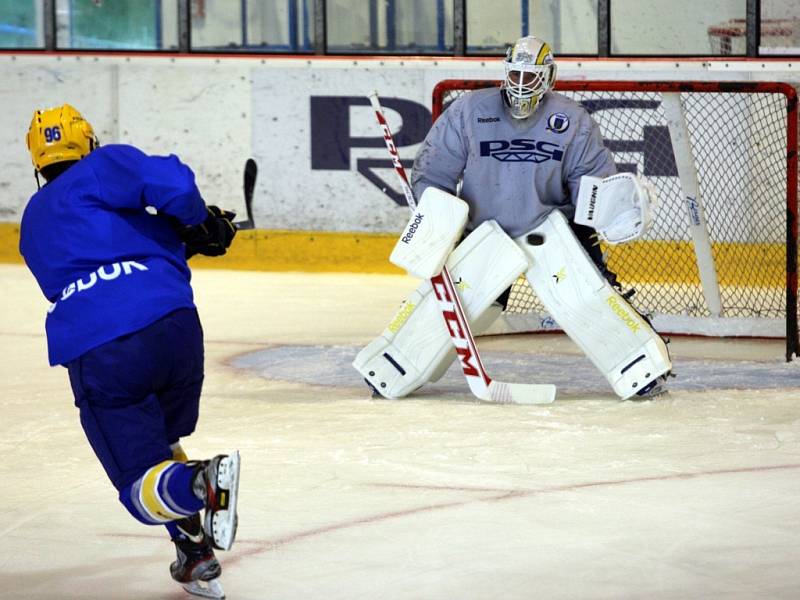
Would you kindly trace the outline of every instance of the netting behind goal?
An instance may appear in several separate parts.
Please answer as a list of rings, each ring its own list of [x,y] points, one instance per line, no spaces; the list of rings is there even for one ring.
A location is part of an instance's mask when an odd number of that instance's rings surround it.
[[[760,20],[759,55],[791,55],[796,54],[800,43],[800,19],[793,18],[775,19],[764,19]],[[709,26],[708,31],[711,55],[737,55],[744,56],[747,52],[747,26],[746,19],[731,19],[725,22]]]
[[[640,173],[657,188],[660,203],[654,214],[654,225],[642,240],[604,249],[610,269],[617,273],[624,286],[637,289],[632,303],[653,317],[656,328],[663,332],[711,335],[787,337],[787,360],[797,352],[797,97],[793,87],[771,83],[561,81],[556,89],[584,106],[598,123],[619,170]],[[515,285],[499,331],[528,331],[556,328],[523,277]],[[436,85],[433,98],[434,120],[457,97],[471,90],[498,85],[498,81],[446,80]],[[676,113],[664,111],[673,105],[689,134],[684,146],[676,138]],[[693,191],[685,169],[695,172],[700,189]],[[705,255],[710,267],[698,268]],[[714,288],[721,304],[714,302]]]

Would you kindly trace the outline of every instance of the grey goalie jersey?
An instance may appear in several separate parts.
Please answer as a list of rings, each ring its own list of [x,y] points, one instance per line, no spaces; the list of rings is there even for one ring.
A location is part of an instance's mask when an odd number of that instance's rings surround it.
[[[616,173],[612,154],[604,147],[599,127],[582,106],[558,93],[546,92],[536,110],[527,120],[515,120],[507,114],[499,87],[468,93],[453,102],[434,124],[415,158],[411,182],[415,196],[419,199],[425,188],[431,185],[455,194],[459,180],[463,181],[460,195],[470,206],[468,229],[473,229],[486,220],[493,219],[513,238],[534,229],[554,208],[558,208],[572,219],[581,175],[605,177]]]

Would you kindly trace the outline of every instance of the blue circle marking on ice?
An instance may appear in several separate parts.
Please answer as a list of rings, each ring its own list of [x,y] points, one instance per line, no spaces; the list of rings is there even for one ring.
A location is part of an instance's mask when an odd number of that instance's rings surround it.
[[[351,364],[360,347],[311,345],[307,346],[277,346],[237,356],[230,362],[232,366],[253,372],[267,379],[334,387],[359,387],[364,384]],[[614,394],[587,358],[575,355],[543,355],[509,352],[481,352],[488,373],[499,380],[523,383],[553,383],[559,388],[559,393],[574,394]],[[732,361],[691,359],[674,360],[673,372],[677,375],[668,382],[669,389],[691,391],[798,388],[800,383],[797,369],[782,362]],[[433,393],[467,392],[463,377],[457,364],[453,364],[440,381],[425,387]]]

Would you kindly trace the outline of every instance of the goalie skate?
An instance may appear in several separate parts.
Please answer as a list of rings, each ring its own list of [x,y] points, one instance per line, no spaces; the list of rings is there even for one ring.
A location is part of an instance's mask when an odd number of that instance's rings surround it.
[[[204,529],[209,541],[214,548],[225,550],[229,550],[234,542],[238,523],[237,508],[240,461],[239,454],[237,450],[230,455],[219,455],[209,461],[201,463],[193,484],[195,495],[204,501],[205,506]]]
[[[637,392],[633,399],[638,400],[648,400],[669,392],[669,389],[667,383],[668,378],[667,375],[662,375],[648,384],[643,388]]]

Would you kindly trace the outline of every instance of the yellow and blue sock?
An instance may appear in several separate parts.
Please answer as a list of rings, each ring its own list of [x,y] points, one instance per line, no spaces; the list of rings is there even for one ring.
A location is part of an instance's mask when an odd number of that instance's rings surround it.
[[[203,502],[195,496],[192,490],[192,481],[196,468],[174,460],[166,460],[147,469],[141,477],[124,488],[120,492],[120,500],[136,519],[146,524],[165,524],[195,514],[203,508]],[[174,532],[168,525],[167,529],[174,538]]]

